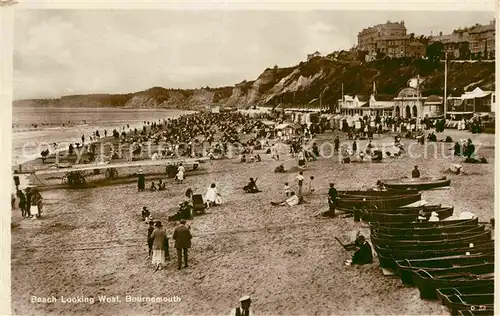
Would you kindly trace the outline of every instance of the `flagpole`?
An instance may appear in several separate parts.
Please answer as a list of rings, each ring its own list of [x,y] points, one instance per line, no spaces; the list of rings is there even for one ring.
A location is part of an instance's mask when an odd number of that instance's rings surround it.
[[[445,53],[445,75],[444,82],[445,80],[444,87],[444,99],[443,97],[444,105],[443,109],[444,111],[444,120],[446,120],[447,112],[447,54]]]
[[[345,106],[344,105],[344,88],[343,81],[341,85],[342,89],[341,91],[342,95],[342,103],[341,107]],[[340,111],[341,113],[341,109],[339,109]]]

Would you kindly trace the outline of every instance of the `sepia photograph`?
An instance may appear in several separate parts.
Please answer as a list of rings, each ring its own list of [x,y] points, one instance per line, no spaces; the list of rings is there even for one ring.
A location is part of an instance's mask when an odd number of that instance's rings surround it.
[[[16,1],[8,1],[12,22],[12,114],[8,177],[11,201],[10,228],[10,305],[11,315],[375,315],[494,315],[495,215],[496,10],[493,5],[481,10],[434,9],[430,2],[425,10],[378,9],[358,4],[356,8],[274,5],[272,10],[262,6],[244,9],[234,7],[150,9],[18,8]]]

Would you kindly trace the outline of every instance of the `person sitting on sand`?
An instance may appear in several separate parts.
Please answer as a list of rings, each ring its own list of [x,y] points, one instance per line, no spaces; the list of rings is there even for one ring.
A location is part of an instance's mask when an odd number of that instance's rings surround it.
[[[274,172],[277,173],[285,173],[286,171],[283,164],[281,164],[275,168]]]
[[[347,264],[351,265],[356,264],[368,264],[373,262],[373,258],[372,249],[369,243],[366,241],[364,236],[360,234],[356,239],[355,243],[356,249],[354,254],[353,255],[351,260],[347,260]]]
[[[244,155],[243,154],[240,160],[241,163],[245,163],[246,161],[246,156]]]
[[[471,157],[475,152],[475,148],[474,144],[473,144],[471,139],[468,139],[465,152],[465,156],[467,156],[467,158],[471,158]]]
[[[262,192],[257,188],[256,184],[256,181],[257,179],[250,178],[249,181],[249,183],[243,188],[246,193],[255,193]]]
[[[212,183],[210,187],[208,188],[205,196],[205,200],[208,208],[215,205],[220,204],[215,202],[220,201],[220,196],[217,192],[215,183]]]
[[[420,172],[417,165],[415,165],[413,170],[412,171],[412,178],[420,178]]]
[[[150,191],[157,191],[157,188],[154,181],[153,180],[150,187]]]
[[[148,210],[146,206],[143,206],[143,208],[141,212],[142,220],[145,221],[146,221],[147,218],[151,215],[149,210]]]
[[[455,144],[453,150],[454,148],[454,156],[462,156],[462,148],[461,144],[457,141]]]
[[[158,191],[161,191],[166,190],[166,183],[164,183],[160,178],[158,185]]]
[[[287,199],[283,201],[277,202],[271,202],[271,205],[276,206],[292,206],[297,205],[300,203],[301,199],[292,191],[291,193],[290,191],[290,197]]]
[[[287,181],[284,185],[284,186],[283,190],[286,197],[289,197],[291,192],[291,190],[289,186],[289,184]]]

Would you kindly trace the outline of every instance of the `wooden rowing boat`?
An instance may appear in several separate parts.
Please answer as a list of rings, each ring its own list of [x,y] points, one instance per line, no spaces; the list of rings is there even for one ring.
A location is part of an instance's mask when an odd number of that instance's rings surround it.
[[[373,208],[361,209],[364,211],[375,213],[392,213],[413,214],[417,214],[421,211],[428,212],[430,212],[434,210],[440,209],[448,206],[443,206],[440,204],[429,204],[431,205],[411,206],[405,206],[394,208]],[[349,210],[353,212],[353,209]]]
[[[344,209],[349,210],[355,208],[360,209],[367,208],[365,209],[376,208],[394,208],[413,203],[421,200],[421,193],[415,193],[417,194],[400,195],[388,197],[360,198],[341,198],[336,200],[336,207],[340,209]]]
[[[413,271],[413,283],[418,287],[421,299],[437,299],[436,289],[440,288],[466,286],[481,285],[489,285],[494,283],[494,268],[495,264],[491,263],[481,265],[474,266],[474,268],[468,267],[445,269],[447,270],[428,271],[424,270]]]
[[[491,231],[486,231],[481,233],[468,235],[451,239],[444,239],[424,241],[416,239],[402,240],[395,239],[391,238],[379,238],[375,236],[370,236],[371,240],[374,245],[389,245],[393,246],[404,245],[419,245],[424,247],[441,246],[448,246],[451,244],[462,242],[467,242],[472,243],[476,241],[483,240],[491,240]]]
[[[454,294],[448,295],[443,297],[443,305],[447,306],[450,311],[452,315],[457,315],[459,310],[470,310],[475,311],[476,309],[479,311],[488,311],[493,312],[494,308],[494,296],[493,292],[488,294],[464,294],[466,295]]]
[[[370,212],[379,213],[419,213],[420,211],[429,212],[433,210],[439,209],[443,207],[442,205],[438,204],[434,204],[430,205],[410,206],[405,206],[390,208],[363,208],[362,210]],[[347,212],[354,212],[361,209],[358,207],[354,206],[349,208],[343,207],[336,207],[336,210]]]
[[[418,217],[421,216],[417,213],[385,213],[373,212],[362,210],[360,212],[360,216],[363,221],[370,222],[418,222]],[[443,207],[439,209],[435,209],[431,211],[424,211],[423,217],[430,217],[431,212],[436,212],[440,220],[443,220],[453,215],[454,209],[453,207]]]
[[[431,241],[435,240],[454,239],[476,235],[485,232],[485,226],[476,226],[463,231],[452,233],[438,233],[434,234],[402,235],[398,235],[382,233],[374,231],[370,235],[379,238],[389,239],[408,240]]]
[[[473,219],[446,220],[442,221],[434,222],[387,222],[386,223],[382,222],[370,222],[368,223],[370,227],[379,226],[402,228],[418,229],[427,228],[447,227],[451,226],[466,225],[478,225],[478,217]]]
[[[387,226],[374,226],[370,227],[370,231],[372,232],[388,234],[399,236],[409,236],[411,235],[416,236],[432,234],[438,234],[442,233],[444,234],[455,233],[468,230],[476,227],[480,227],[484,230],[485,226],[483,225],[480,226],[476,225],[461,225],[455,226],[450,226],[439,227],[419,228],[414,228],[416,229],[408,228],[399,228]]]
[[[388,250],[398,253],[404,251],[444,251],[456,249],[463,249],[476,247],[489,246],[494,247],[494,240],[485,239],[484,240],[468,241],[470,240],[453,242],[431,244],[433,245],[419,243],[413,244],[402,244],[380,245],[375,245],[375,248],[379,249]]]
[[[464,255],[440,257],[421,259],[410,259],[396,260],[396,270],[399,274],[403,283],[408,285],[412,284],[412,271],[423,269],[429,271],[439,270],[459,267],[470,266],[487,263],[494,263],[494,253],[486,255],[481,254],[479,255]]]
[[[383,186],[390,189],[404,190],[408,189],[421,190],[428,190],[436,188],[449,186],[451,182],[450,180],[446,179],[446,177],[441,178],[412,178],[392,179],[378,180],[377,184],[378,183]]]
[[[384,197],[391,196],[410,194],[414,194],[419,192],[416,190],[346,190],[342,191],[338,191],[338,198],[353,196],[359,197],[374,196]]]
[[[494,293],[494,286],[492,285],[487,285],[483,286],[469,286],[461,287],[445,288],[441,288],[437,289],[437,296],[441,303],[442,304],[444,304],[443,300],[441,299],[445,296],[455,294],[463,295],[478,294],[487,294]]]
[[[494,253],[494,245],[484,245],[482,246],[435,250],[401,250],[401,251],[390,249],[379,248],[375,247],[375,249],[378,255],[380,267],[397,270],[397,266],[396,261],[406,259],[410,260],[417,259],[428,259],[449,256],[472,255],[489,255]]]

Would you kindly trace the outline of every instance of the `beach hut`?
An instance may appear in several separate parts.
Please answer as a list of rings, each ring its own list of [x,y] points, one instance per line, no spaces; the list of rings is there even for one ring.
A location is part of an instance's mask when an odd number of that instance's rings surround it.
[[[264,130],[268,138],[269,137],[275,137],[276,132],[275,127],[277,123],[273,121],[265,120],[261,121],[261,122],[264,126]]]
[[[286,138],[284,139],[289,139],[294,135],[296,131],[299,127],[297,124],[291,123],[282,123],[284,124],[280,124],[276,125],[275,129],[276,131],[281,133],[282,137]]]

